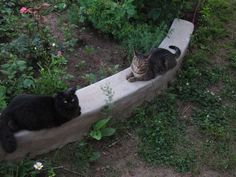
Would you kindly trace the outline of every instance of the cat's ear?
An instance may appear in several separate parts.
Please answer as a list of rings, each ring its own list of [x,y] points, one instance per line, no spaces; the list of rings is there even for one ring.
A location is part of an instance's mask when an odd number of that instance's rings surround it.
[[[76,87],[73,87],[68,89],[68,93],[75,94],[75,93],[77,89]]]
[[[145,55],[144,58],[145,60],[149,60],[151,58],[151,54],[147,54],[149,55]]]
[[[61,98],[65,96],[65,93],[61,91],[59,92],[58,92],[53,96],[56,97],[60,97]]]
[[[139,55],[137,51],[135,50],[134,49],[133,55],[136,57]]]

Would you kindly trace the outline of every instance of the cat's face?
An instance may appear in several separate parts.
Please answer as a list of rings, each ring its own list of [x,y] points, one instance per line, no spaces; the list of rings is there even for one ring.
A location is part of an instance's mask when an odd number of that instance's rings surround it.
[[[138,74],[142,74],[146,72],[148,68],[148,56],[146,56],[142,54],[140,54],[136,52],[134,52],[134,56],[132,62],[132,66],[131,64],[132,71]]]
[[[81,113],[81,109],[79,105],[79,100],[75,93],[76,92],[76,88],[69,88],[69,89],[63,92],[58,92],[54,98],[55,98],[56,106],[58,110],[59,108],[58,112],[59,110],[61,114],[67,114],[69,116],[75,114],[75,116],[79,116]]]

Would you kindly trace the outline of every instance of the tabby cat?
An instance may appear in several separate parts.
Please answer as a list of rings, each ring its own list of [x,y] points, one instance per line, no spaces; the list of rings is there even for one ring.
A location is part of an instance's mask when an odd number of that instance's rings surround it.
[[[76,88],[70,88],[67,90],[62,92],[58,92],[55,96],[43,96],[31,95],[25,94],[14,97],[13,99],[2,113],[0,117],[0,141],[4,150],[8,153],[12,153],[16,150],[17,146],[16,138],[14,137],[14,133],[20,130],[39,130],[59,126],[64,123],[80,115],[81,113],[81,109],[79,105],[79,101],[75,93]]]
[[[131,66],[131,72],[126,78],[129,82],[140,81],[145,81],[153,79],[156,76],[162,74],[171,69],[175,67],[177,63],[176,59],[181,55],[181,52],[179,48],[175,46],[170,46],[168,47],[176,51],[175,54],[171,53],[169,50],[162,48],[157,48],[152,50],[148,56],[134,52],[134,55]]]

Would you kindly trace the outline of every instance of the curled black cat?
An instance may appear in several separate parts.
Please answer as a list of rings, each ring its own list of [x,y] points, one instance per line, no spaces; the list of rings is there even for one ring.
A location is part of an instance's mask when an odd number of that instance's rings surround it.
[[[139,81],[146,81],[155,78],[155,76],[162,74],[173,68],[177,65],[177,61],[176,60],[181,54],[181,52],[179,48],[175,46],[170,46],[168,47],[176,51],[175,52],[174,54],[169,51],[169,50],[162,48],[157,48],[152,50],[149,55],[145,56],[145,55],[134,52],[134,56],[131,65],[131,71],[129,75],[128,75],[126,79],[130,82]]]
[[[25,94],[14,97],[7,107],[3,111],[0,118],[0,141],[4,150],[8,153],[11,153],[15,151],[17,147],[17,143],[14,133],[23,130],[38,130],[55,127],[59,126],[68,121],[79,116],[81,113],[81,108],[79,104],[79,100],[75,93],[77,88],[69,88],[68,90],[61,92],[56,93],[54,96],[42,96]]]

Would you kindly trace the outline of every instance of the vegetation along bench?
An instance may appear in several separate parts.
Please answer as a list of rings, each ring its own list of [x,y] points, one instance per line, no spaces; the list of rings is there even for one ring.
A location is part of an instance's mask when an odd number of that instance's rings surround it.
[[[81,116],[66,123],[60,127],[51,129],[31,132],[32,131],[21,131],[15,135],[18,142],[18,148],[13,154],[7,154],[0,148],[0,160],[6,159],[7,160],[11,160],[23,158],[26,154],[32,157],[59,148],[67,144],[81,139],[88,131],[92,123],[99,119],[103,116],[101,110],[106,106],[109,99],[113,105],[112,108],[112,112],[113,118],[119,119],[128,117],[134,108],[142,104],[146,100],[150,100],[156,97],[157,94],[162,90],[167,87],[167,85],[175,76],[176,72],[179,68],[183,58],[186,53],[190,38],[194,28],[193,24],[187,21],[179,19],[175,19],[167,35],[160,45],[159,47],[168,49],[168,45],[174,45],[180,48],[182,53],[178,60],[178,64],[175,68],[160,76],[159,76],[152,80],[144,82],[136,81],[138,82],[131,83],[126,80],[126,76],[130,71],[130,67],[118,73],[93,84],[78,90],[76,93],[79,98],[82,110],[82,114]]]

